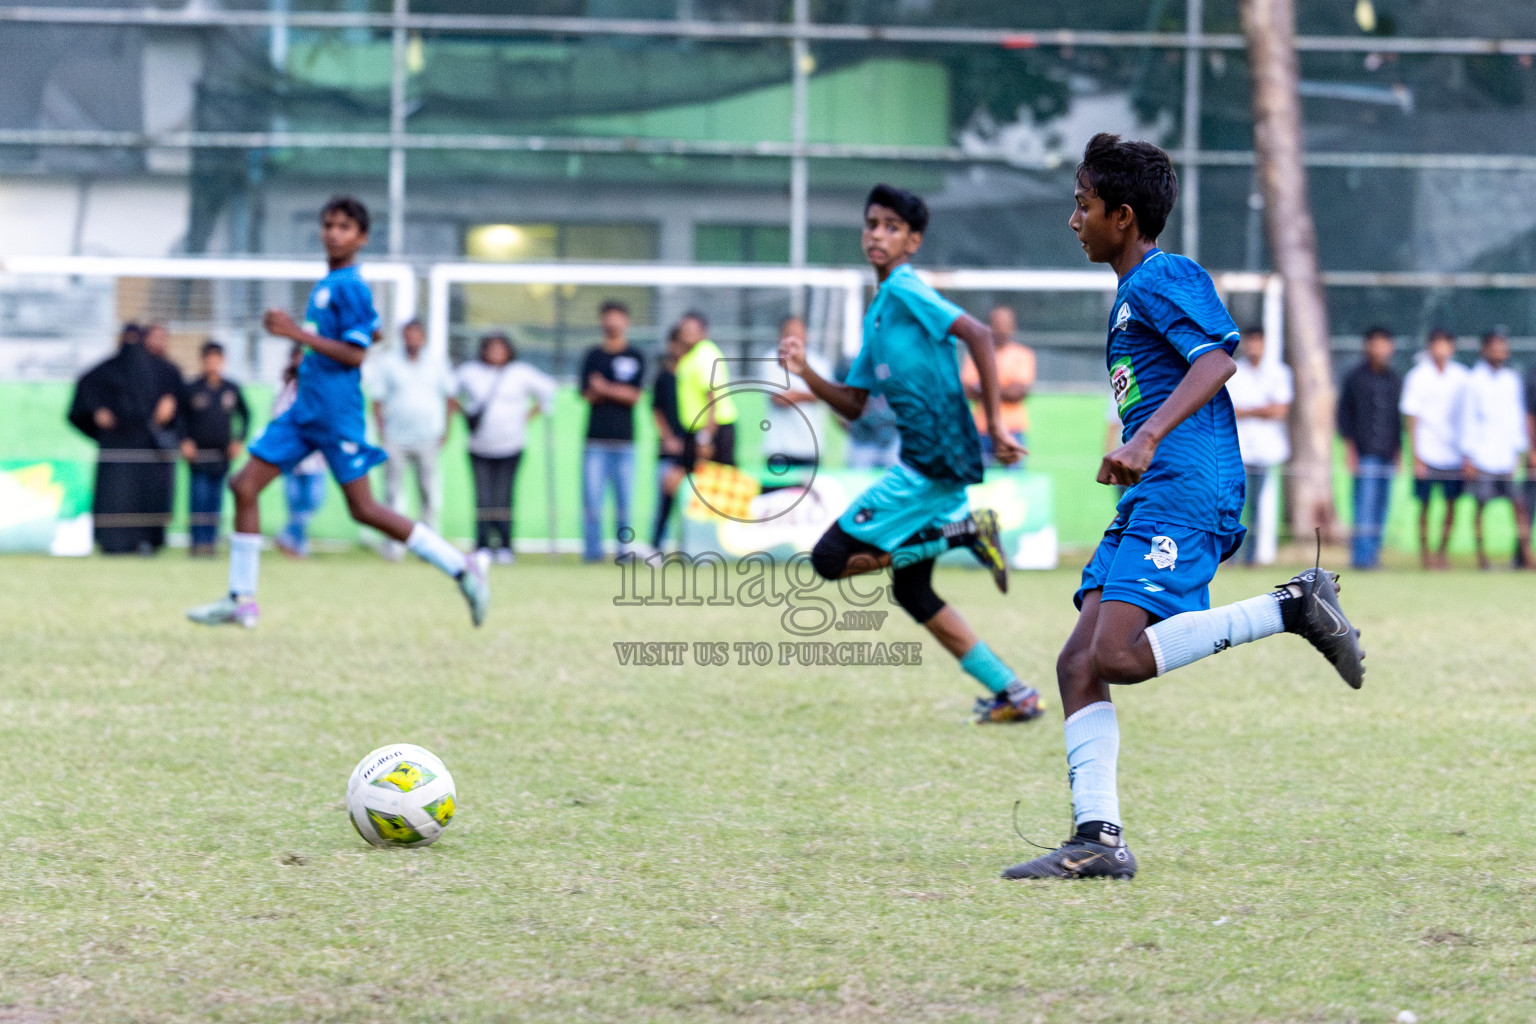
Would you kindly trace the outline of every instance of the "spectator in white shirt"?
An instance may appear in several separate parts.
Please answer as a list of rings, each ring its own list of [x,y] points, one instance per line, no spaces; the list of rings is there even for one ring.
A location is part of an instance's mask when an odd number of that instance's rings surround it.
[[[439,459],[454,403],[455,386],[452,371],[445,359],[429,355],[425,350],[426,335],[420,322],[413,320],[402,327],[402,348],[381,353],[377,361],[367,364],[372,406],[381,443],[388,457],[385,467],[385,501],[390,507],[403,514],[407,513],[404,479],[407,466],[414,474],[421,520],[434,530],[440,530],[442,487]],[[403,545],[392,541],[384,549],[385,556],[397,561],[403,554]]]
[[[1458,435],[1457,410],[1468,375],[1466,368],[1452,360],[1456,340],[1450,332],[1439,328],[1430,334],[1427,349],[1406,377],[1399,409],[1407,419],[1416,500],[1420,503],[1419,534],[1422,565],[1426,568],[1448,568],[1447,548],[1454,523],[1455,504],[1463,489],[1462,452]],[[1437,552],[1432,553],[1428,542],[1429,502],[1436,487],[1444,493],[1446,509]]]
[[[1478,564],[1484,570],[1490,568],[1484,545],[1483,514],[1488,503],[1498,498],[1508,499],[1514,508],[1519,540],[1514,559],[1515,565],[1522,568],[1530,563],[1529,528],[1523,497],[1515,485],[1514,472],[1527,445],[1523,389],[1519,374],[1507,365],[1510,347],[1507,337],[1496,331],[1483,336],[1480,358],[1469,373],[1458,410],[1458,431],[1464,460],[1462,468],[1476,503],[1474,526]]]
[[[1246,473],[1246,505],[1244,519],[1250,530],[1243,544],[1244,562],[1252,566],[1255,554],[1255,522],[1262,489],[1273,468],[1288,461],[1291,452],[1285,424],[1295,395],[1291,369],[1279,360],[1264,362],[1265,338],[1261,328],[1252,327],[1242,332],[1237,369],[1226,385],[1235,412],[1240,450]]]
[[[476,548],[502,565],[513,562],[515,483],[521,456],[526,443],[527,425],[539,413],[549,414],[556,389],[555,381],[528,363],[520,361],[508,335],[494,331],[482,337],[478,358],[458,368],[458,396],[471,430],[468,444],[476,499]]]

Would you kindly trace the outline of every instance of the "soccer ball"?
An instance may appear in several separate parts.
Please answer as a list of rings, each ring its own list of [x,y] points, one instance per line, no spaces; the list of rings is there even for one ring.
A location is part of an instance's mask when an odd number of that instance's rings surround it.
[[[429,845],[439,838],[454,817],[456,796],[453,779],[441,759],[418,745],[401,743],[382,746],[365,756],[353,771],[347,785],[347,805],[351,821],[360,836],[374,846],[416,847]]]

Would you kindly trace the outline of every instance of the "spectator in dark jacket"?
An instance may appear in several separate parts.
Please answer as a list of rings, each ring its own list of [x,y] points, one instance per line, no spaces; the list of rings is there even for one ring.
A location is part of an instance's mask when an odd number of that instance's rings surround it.
[[[223,377],[225,351],[218,342],[208,340],[201,348],[203,374],[187,384],[184,404],[182,453],[190,464],[190,511],[191,555],[211,557],[214,553],[222,510],[223,491],[232,460],[238,456],[249,429],[249,411],[240,388]]]
[[[1349,469],[1354,479],[1354,521],[1351,564],[1354,568],[1368,569],[1378,567],[1391,483],[1401,450],[1402,429],[1399,408],[1402,379],[1390,366],[1394,348],[1393,334],[1384,327],[1370,329],[1364,337],[1364,358],[1344,379],[1337,411],[1339,432],[1345,443]]]

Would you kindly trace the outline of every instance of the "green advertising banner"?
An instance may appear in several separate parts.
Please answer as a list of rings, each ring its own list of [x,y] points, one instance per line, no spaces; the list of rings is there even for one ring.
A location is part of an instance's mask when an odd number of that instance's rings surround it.
[[[86,555],[92,550],[92,532],[89,507],[92,482],[92,467],[75,460],[46,460],[0,460],[0,552],[52,553],[58,555]]]

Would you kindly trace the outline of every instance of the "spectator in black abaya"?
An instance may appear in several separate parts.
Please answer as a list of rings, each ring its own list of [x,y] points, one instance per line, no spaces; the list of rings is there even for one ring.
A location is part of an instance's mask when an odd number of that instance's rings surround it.
[[[68,415],[69,422],[100,445],[92,506],[96,538],[104,554],[153,553],[162,543],[169,510],[157,489],[164,474],[158,472],[168,456],[175,458],[162,447],[167,438],[174,438],[179,382],[171,384],[143,344],[144,330],[132,324],[123,327],[118,352],[87,372],[79,379]]]

